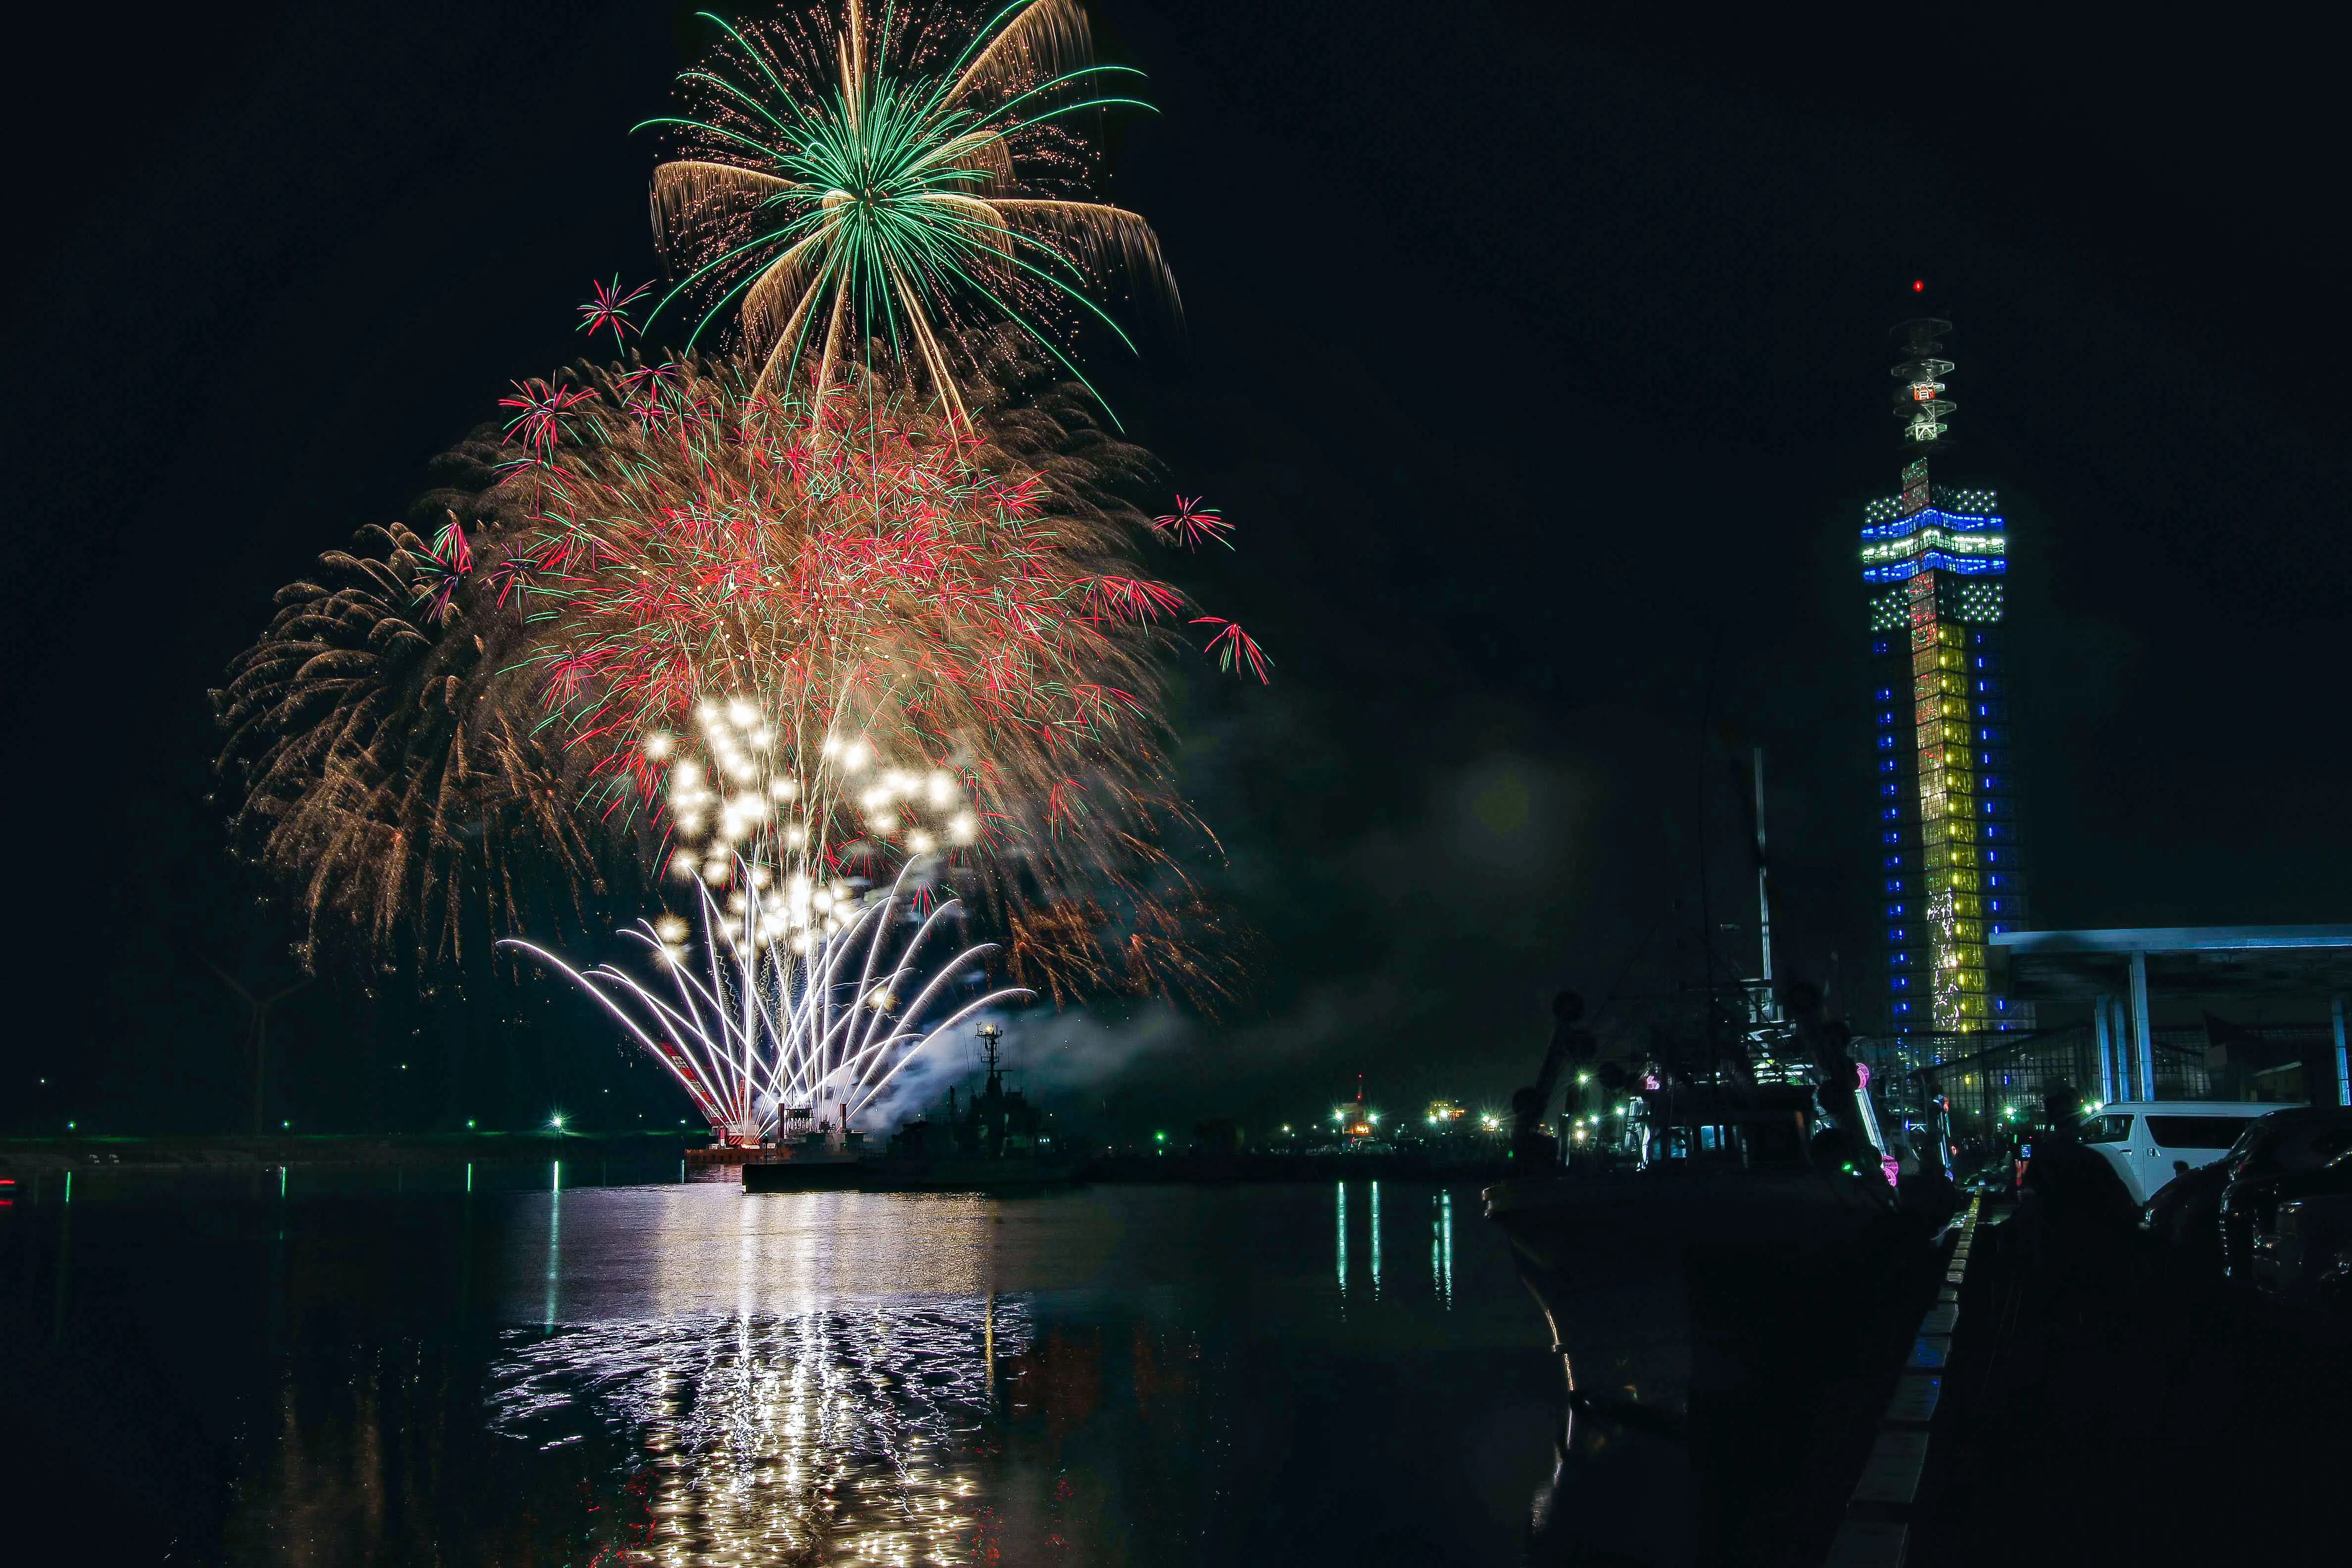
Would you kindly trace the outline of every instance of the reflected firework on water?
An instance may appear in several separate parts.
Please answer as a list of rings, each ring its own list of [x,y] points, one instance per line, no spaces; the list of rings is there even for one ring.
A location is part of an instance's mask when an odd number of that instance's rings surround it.
[[[763,1316],[707,1316],[514,1333],[492,1373],[491,1430],[549,1451],[594,1436],[630,1449],[630,1474],[599,1563],[961,1563],[984,1560],[1003,1525],[982,1485],[980,1461],[1003,1444],[988,1437],[995,1359],[1027,1346],[1031,1322],[1023,1306],[980,1300]]]
[[[126,1521],[69,1494],[53,1517],[111,1560],[211,1562],[253,1568],[360,1564],[1131,1564],[1356,1563],[1371,1539],[1400,1562],[1513,1562],[1561,1413],[1499,1237],[1454,1223],[1444,1191],[1381,1183],[1382,1274],[1374,1298],[1369,1183],[1349,1187],[1347,1298],[1333,1276],[1333,1188],[1106,1187],[1017,1201],[844,1193],[754,1197],[703,1184],[573,1188],[569,1174],[538,1191],[344,1195],[267,1194],[182,1215],[78,1183],[70,1227],[29,1233],[38,1290],[0,1292],[0,1331],[39,1350],[17,1367],[47,1397],[27,1418],[65,1453],[103,1455],[149,1510]],[[190,1415],[191,1389],[235,1398],[231,1420]],[[1329,1498],[1349,1498],[1350,1528],[1331,1531]]]

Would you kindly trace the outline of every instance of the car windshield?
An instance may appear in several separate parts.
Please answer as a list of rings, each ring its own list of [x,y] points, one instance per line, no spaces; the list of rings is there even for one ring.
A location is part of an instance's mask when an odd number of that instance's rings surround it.
[[[2310,1170],[2331,1164],[2352,1150],[2352,1121],[2331,1119],[2326,1121],[2300,1122],[2275,1129],[2275,1136],[2263,1142],[2252,1167],[2262,1172]]]
[[[2159,1147],[2200,1150],[2229,1150],[2245,1130],[2246,1119],[2241,1117],[2151,1114],[2147,1119],[2152,1139]]]

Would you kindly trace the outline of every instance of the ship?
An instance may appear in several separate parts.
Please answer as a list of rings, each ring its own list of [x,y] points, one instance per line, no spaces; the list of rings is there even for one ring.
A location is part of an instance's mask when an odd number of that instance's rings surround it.
[[[1002,1191],[1066,1184],[1076,1179],[1080,1162],[1055,1129],[1054,1118],[1033,1104],[1023,1091],[1007,1087],[1000,1053],[1001,1028],[989,1023],[979,1029],[986,1073],[982,1088],[961,1102],[951,1087],[941,1117],[919,1116],[894,1133],[883,1156],[870,1164],[868,1184],[895,1190]]]
[[[979,1090],[962,1098],[951,1087],[940,1115],[920,1114],[898,1130],[879,1152],[870,1150],[866,1135],[840,1121],[811,1121],[807,1112],[788,1112],[777,1143],[743,1164],[744,1189],[753,1193],[850,1188],[877,1191],[1010,1191],[1061,1184],[1076,1180],[1080,1162],[1059,1136],[1051,1116],[1031,1103],[1024,1092],[1008,1087],[1000,1049],[1001,1027],[989,1023],[979,1029],[986,1074]]]
[[[1802,1443],[1820,1387],[1880,1353],[1899,1354],[1888,1334],[1915,1290],[1931,1285],[1932,1240],[1949,1208],[1949,1184],[1922,1178],[1921,1156],[1883,1128],[1864,1067],[1846,1057],[1842,1029],[1818,1022],[1818,997],[1801,985],[1795,1018],[1783,1018],[1769,987],[1743,982],[1744,1020],[1674,1061],[1602,1071],[1568,993],[1543,1074],[1520,1096],[1508,1176],[1484,1190],[1485,1211],[1507,1239],[1517,1272],[1540,1310],[1567,1384],[1558,1475],[1539,1506],[1536,1531],[1574,1537],[1578,1559],[1667,1565],[1727,1559],[1739,1526],[1741,1483],[1775,1447]],[[1530,1115],[1571,1071],[1570,1110],[1557,1138]]]
[[[741,1163],[741,1182],[747,1194],[850,1188],[863,1184],[863,1173],[872,1163],[866,1133],[850,1126],[845,1108],[829,1119],[819,1107],[795,1107],[780,1111],[776,1138],[750,1152]]]

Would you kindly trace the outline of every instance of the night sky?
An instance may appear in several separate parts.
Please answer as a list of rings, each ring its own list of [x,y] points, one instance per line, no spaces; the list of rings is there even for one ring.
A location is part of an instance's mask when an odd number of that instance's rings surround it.
[[[1717,20],[1662,8],[1108,0],[1103,51],[1146,68],[1160,114],[1119,138],[1111,190],[1154,222],[1186,298],[1185,331],[1145,333],[1142,361],[1098,365],[1129,431],[1238,524],[1239,553],[1175,574],[1264,642],[1278,664],[1267,689],[1186,672],[1184,781],[1231,856],[1204,873],[1255,931],[1251,996],[1212,1027],[1148,1014],[1034,1019],[1014,1033],[1038,1088],[1108,1135],[1226,1113],[1254,1129],[1312,1114],[1364,1072],[1377,1100],[1501,1097],[1540,1053],[1550,990],[1653,992],[1698,976],[1704,841],[1718,952],[1746,963],[1755,938],[1729,747],[1765,746],[1783,973],[1866,974],[1873,847],[1859,510],[1896,487],[1886,327],[1925,301],[1951,319],[1956,448],[1937,477],[2001,490],[2012,541],[2011,629],[2034,924],[2144,925],[2346,919],[2347,738],[2337,696],[2348,559],[2333,54],[2286,31],[2056,31],[2046,9]],[[244,1011],[205,961],[265,991],[294,979],[285,931],[226,854],[206,693],[286,581],[423,489],[425,462],[488,415],[509,382],[570,359],[589,278],[652,276],[643,120],[703,37],[684,6],[346,2],[329,6],[52,12],[17,42],[5,458],[14,1017],[0,1044],[0,1126],[14,1131],[235,1129],[250,1116]],[[674,1121],[684,1101],[551,985],[483,978],[432,995],[331,970],[278,1010],[273,1117],[309,1130],[532,1124],[554,1107],[619,1127]]]

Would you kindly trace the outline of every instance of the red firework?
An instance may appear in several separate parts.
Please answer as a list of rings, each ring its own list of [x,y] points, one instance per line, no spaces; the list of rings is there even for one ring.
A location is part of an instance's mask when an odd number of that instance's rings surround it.
[[[499,601],[528,592],[544,697],[605,791],[604,807],[664,805],[675,741],[713,700],[751,703],[775,732],[770,765],[807,784],[791,809],[830,861],[876,873],[919,852],[936,838],[915,813],[856,805],[827,774],[823,748],[854,738],[896,766],[951,775],[980,826],[955,843],[960,862],[993,861],[997,885],[1031,902],[1144,859],[1156,879],[1154,819],[1184,815],[1167,789],[1160,655],[1191,602],[1181,589],[1138,571],[1135,547],[1156,531],[1141,517],[1087,501],[1092,488],[876,387],[837,394],[822,418],[755,394],[740,370],[663,365],[571,386],[527,382],[511,400],[513,437],[534,454],[528,487],[536,525],[491,568]],[[1203,616],[1222,630],[1208,647],[1224,667],[1268,679],[1265,655],[1237,626]],[[1218,537],[1228,525],[1192,500],[1181,537]]]
[[[1217,509],[1202,507],[1202,499],[1178,496],[1175,512],[1153,518],[1152,524],[1155,533],[1169,542],[1183,544],[1188,549],[1197,548],[1202,542],[1213,540],[1231,546],[1231,541],[1225,538],[1231,526]]]
[[[642,284],[631,290],[622,291],[617,273],[609,284],[592,280],[593,299],[578,307],[582,321],[577,330],[585,332],[592,341],[598,331],[610,330],[617,347],[625,342],[626,333],[638,330],[627,310],[650,290],[651,284]]]

